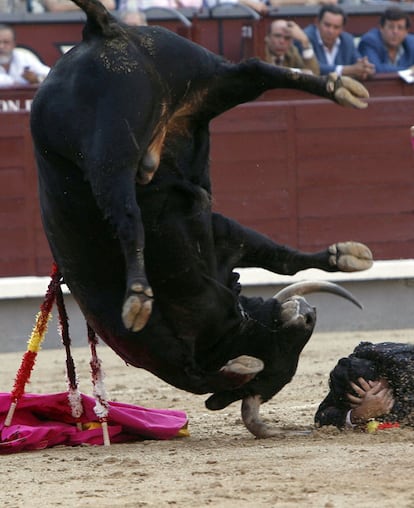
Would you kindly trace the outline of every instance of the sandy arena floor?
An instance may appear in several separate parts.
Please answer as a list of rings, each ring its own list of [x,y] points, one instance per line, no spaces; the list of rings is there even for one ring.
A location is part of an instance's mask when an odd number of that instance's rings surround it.
[[[172,388],[148,373],[127,366],[108,348],[102,346],[99,350],[106,374],[106,386],[111,399],[150,407],[179,409],[187,411],[191,436],[167,441],[148,441],[99,447],[55,448],[0,457],[0,469],[3,486],[0,495],[0,506],[9,508],[90,507],[108,508],[167,507],[296,507],[341,508],[414,507],[414,430],[393,429],[372,434],[344,433],[335,429],[313,430],[310,435],[264,440],[257,440],[244,428],[240,418],[240,404],[236,403],[221,412],[208,412],[203,405],[205,397],[192,395]],[[400,330],[391,332],[315,334],[303,352],[297,374],[291,384],[262,408],[262,415],[270,423],[281,428],[312,429],[313,413],[327,390],[328,373],[339,357],[348,355],[360,340],[414,342],[414,330]],[[27,391],[37,393],[52,393],[65,390],[64,350],[43,350],[40,354]],[[0,354],[0,391],[10,391],[22,353]],[[90,394],[89,371],[89,350],[79,347],[74,352],[82,392]]]

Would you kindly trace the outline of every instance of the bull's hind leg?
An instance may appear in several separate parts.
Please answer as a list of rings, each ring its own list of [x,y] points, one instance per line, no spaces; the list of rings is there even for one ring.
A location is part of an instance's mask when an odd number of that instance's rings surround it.
[[[125,327],[134,331],[139,331],[145,326],[151,313],[152,305],[152,291],[147,281],[144,262],[144,254],[145,238],[140,209],[137,203],[135,188],[135,182],[136,170],[131,162],[130,167],[108,167],[108,163],[104,163],[99,168],[94,165],[88,167],[87,171],[94,198],[103,216],[109,223],[112,228],[114,237],[118,240],[125,264],[125,279],[126,283],[125,298],[122,311],[122,317]],[[106,269],[111,270],[110,265]]]
[[[306,253],[278,244],[267,237],[249,228],[244,227],[232,220],[214,213],[213,226],[218,265],[229,274],[234,267],[258,267],[277,273],[285,275],[292,275],[301,270],[316,268],[329,272],[343,271],[348,272],[365,270],[371,267],[373,262],[372,253],[366,245],[350,241],[333,244],[323,251],[315,253]]]
[[[203,115],[212,118],[242,103],[254,100],[266,91],[274,89],[294,89],[304,91],[317,96],[323,97],[344,106],[349,106],[361,109],[368,107],[365,101],[369,96],[368,92],[364,86],[351,78],[345,77],[340,77],[334,73],[324,76],[317,76],[305,74],[290,69],[272,65],[253,58],[237,64],[221,63],[218,67],[213,81],[209,83],[199,107],[199,112]]]
[[[132,262],[128,265],[133,269],[129,270],[127,278],[127,289],[126,296],[122,310],[122,319],[126,328],[135,331],[141,330],[147,322],[151,313],[153,298],[152,290],[146,281],[143,257],[143,250],[138,248],[135,252],[135,256],[130,257]]]

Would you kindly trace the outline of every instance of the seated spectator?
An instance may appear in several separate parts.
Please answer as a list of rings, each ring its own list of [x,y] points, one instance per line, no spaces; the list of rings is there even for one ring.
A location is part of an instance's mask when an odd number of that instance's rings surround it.
[[[260,0],[238,0],[238,3],[249,7],[254,10],[259,14],[264,15],[268,14],[269,10],[269,9],[268,5],[264,2]]]
[[[372,29],[361,37],[358,48],[361,55],[365,55],[375,66],[377,73],[384,73],[395,72],[409,68],[414,65],[414,35],[408,33],[411,24],[409,15],[397,7],[393,7],[384,11],[380,18],[380,27]]]
[[[300,69],[306,72],[319,75],[319,66],[308,38],[304,31],[294,22],[283,20],[274,20],[269,27],[269,31],[265,39],[265,49],[266,55],[265,57],[267,62],[286,67]],[[297,43],[300,49],[293,43]]]
[[[10,13],[25,12],[27,11],[27,7],[26,2],[25,0],[0,0],[0,14],[5,13]]]
[[[140,11],[127,11],[129,10],[122,12],[120,16],[120,20],[126,24],[132,26],[146,26],[147,22],[146,17],[144,13]]]
[[[339,0],[269,0],[269,4],[273,7],[297,5],[328,5],[337,4]]]
[[[34,54],[24,49],[16,48],[15,32],[11,26],[0,23],[0,87],[14,86],[19,85],[36,84],[40,83],[46,76],[49,72],[50,68],[42,63]]]
[[[344,75],[359,79],[366,79],[375,73],[375,67],[368,57],[361,57],[355,46],[354,37],[349,33],[344,31],[344,27],[346,23],[347,17],[342,8],[336,5],[327,5],[320,8],[318,15],[317,23],[306,27],[305,31],[313,47],[320,66],[320,73],[324,75],[334,72],[340,75]]]
[[[341,429],[356,429],[369,430],[366,425],[372,418],[376,420],[374,428],[379,426],[402,425],[414,426],[414,344],[405,344],[388,342],[375,344],[368,342],[361,342],[349,357],[340,359],[338,363],[330,374],[329,385],[330,391],[326,397],[321,403],[315,415],[316,426],[333,425]]]
[[[201,9],[202,5],[202,0],[136,0],[138,4],[140,10],[144,10],[148,8],[155,7],[175,9],[186,8],[191,8],[197,10]]]
[[[70,0],[42,0],[42,4],[46,12],[64,12],[80,10],[80,8]],[[109,10],[115,10],[116,6],[115,0],[100,0],[105,7]]]
[[[211,9],[222,4],[240,4],[249,7],[257,12],[258,14],[265,15],[269,12],[269,8],[266,2],[261,0],[202,0],[202,6]]]
[[[118,0],[118,9],[119,19],[125,23],[132,26],[143,26],[147,25],[147,21],[145,13],[141,9],[142,2],[139,0]]]

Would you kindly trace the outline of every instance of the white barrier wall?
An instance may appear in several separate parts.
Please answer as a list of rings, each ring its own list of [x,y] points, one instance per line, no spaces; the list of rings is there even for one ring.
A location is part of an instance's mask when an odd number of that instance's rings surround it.
[[[301,280],[327,280],[338,283],[353,293],[363,306],[361,310],[346,300],[326,293],[307,295],[308,301],[317,308],[317,331],[329,331],[399,329],[414,329],[414,260],[402,260],[400,261],[377,261],[370,270],[356,273],[326,273],[319,270],[309,270],[301,272],[292,277],[279,276],[260,269],[240,269],[243,293],[249,296],[271,297],[280,289],[291,283]],[[11,351],[24,351],[49,282],[49,277],[18,277],[16,278],[0,278],[0,352]],[[73,346],[87,345],[85,322],[71,295],[65,290],[65,303],[69,317],[70,333]],[[43,347],[47,349],[60,347],[60,339],[57,329],[56,311],[55,309]]]

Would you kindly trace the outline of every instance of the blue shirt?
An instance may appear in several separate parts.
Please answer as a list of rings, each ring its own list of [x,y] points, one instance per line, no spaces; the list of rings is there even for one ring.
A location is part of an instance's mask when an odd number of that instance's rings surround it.
[[[400,70],[406,69],[414,65],[414,35],[408,34],[403,42],[397,55],[396,63],[394,63],[389,60],[388,52],[381,35],[379,28],[373,28],[362,36],[359,43],[359,50],[362,55],[368,57],[369,61],[375,65],[376,71],[378,73],[383,73],[396,72]]]
[[[359,52],[355,46],[354,38],[349,32],[342,32],[339,36],[337,41],[339,42],[336,55],[333,63],[328,63],[323,44],[320,38],[318,29],[317,29],[316,25],[309,25],[304,30],[313,47],[317,59],[318,59],[320,66],[320,70],[321,76],[335,71],[337,66],[350,65],[355,64],[360,56]]]

